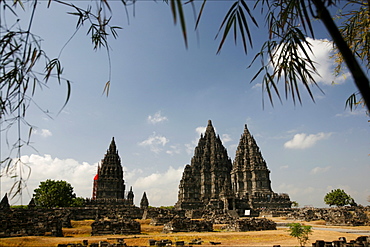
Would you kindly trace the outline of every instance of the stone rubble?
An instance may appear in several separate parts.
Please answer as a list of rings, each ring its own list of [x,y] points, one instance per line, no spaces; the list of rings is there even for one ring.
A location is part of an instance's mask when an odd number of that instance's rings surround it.
[[[136,234],[140,234],[141,232],[141,228],[140,223],[134,220],[120,219],[110,219],[104,218],[106,219],[98,219],[93,222],[91,226],[92,230],[91,234],[92,236],[105,235],[119,235]]]
[[[239,219],[230,223],[222,228],[223,230],[239,232],[252,231],[272,230],[276,230],[276,223],[273,221],[268,219],[262,218],[249,218],[247,219]]]
[[[180,218],[178,217],[165,224],[163,228],[163,233],[187,232],[212,232],[213,230],[213,225],[210,221],[200,220],[193,220],[186,218]]]

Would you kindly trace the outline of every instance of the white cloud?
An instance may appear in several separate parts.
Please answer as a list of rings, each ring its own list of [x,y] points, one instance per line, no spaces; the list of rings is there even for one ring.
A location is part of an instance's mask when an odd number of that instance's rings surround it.
[[[316,67],[321,77],[315,75],[315,79],[319,82],[326,85],[331,85],[334,81],[337,85],[342,83],[351,75],[347,72],[335,78],[333,70],[335,65],[335,60],[330,57],[333,53],[333,46],[332,42],[326,39],[320,40],[322,39],[313,39],[308,37],[307,40],[312,44],[313,55],[310,56],[312,60],[318,63]]]
[[[191,143],[185,144],[186,153],[189,155],[192,155],[197,144],[197,140],[193,140]]]
[[[279,169],[288,169],[290,167],[287,165],[283,165],[285,166],[280,166]]]
[[[144,177],[138,177],[133,184],[133,189],[136,197],[138,197],[136,201],[139,202],[141,198],[143,192],[145,191],[147,195],[150,206],[158,206],[173,205],[177,202],[178,187],[183,171],[183,166],[176,169],[169,167],[168,170],[163,173],[157,172]]]
[[[139,143],[139,146],[148,147],[149,147],[152,152],[157,153],[161,152],[162,150],[161,146],[164,147],[169,141],[167,138],[161,135],[157,135],[154,131],[153,134],[145,140]]]
[[[206,127],[200,126],[201,127],[197,127],[195,130],[198,134],[199,135],[204,134],[206,130]]]
[[[295,184],[289,184],[283,183],[278,186],[277,192],[278,191],[283,193],[287,193],[292,201],[297,201],[301,207],[308,206],[316,206],[320,207],[324,206],[323,201],[322,199],[324,195],[325,189],[319,187],[307,186],[303,186]]]
[[[296,149],[304,149],[309,148],[316,144],[317,141],[329,138],[331,135],[331,133],[325,133],[321,132],[317,134],[306,135],[308,134],[302,133],[294,135],[293,139],[288,141],[284,145],[285,148]]]
[[[30,167],[31,171],[29,179],[26,181],[27,187],[24,191],[22,203],[27,204],[32,196],[34,189],[38,187],[41,181],[46,181],[47,179],[58,180],[64,180],[68,182],[72,185],[77,196],[87,197],[91,197],[93,178],[97,170],[97,164],[91,165],[85,162],[81,163],[73,159],[63,159],[53,158],[49,155],[46,154],[43,156],[33,154],[29,156],[22,156],[21,159],[24,164]],[[9,192],[11,187],[14,183],[14,180],[8,177],[2,177],[2,197],[5,192]],[[25,168],[23,171],[25,176],[29,172],[25,165]],[[11,203],[16,203],[16,199],[20,198],[16,198],[11,201]],[[20,203],[19,199],[17,203]]]
[[[171,145],[169,150],[166,151],[166,153],[172,155],[176,154],[180,154],[181,152],[179,148],[177,147],[179,146]]]
[[[345,117],[362,116],[366,116],[367,112],[365,108],[359,108],[355,109],[351,111],[352,110],[347,110],[342,113],[339,113],[334,116],[339,117]]]
[[[222,134],[222,139],[223,143],[229,142],[233,140],[232,139],[229,134]]]
[[[310,174],[315,174],[324,173],[331,169],[331,166],[327,166],[325,167],[317,167],[313,168],[310,172]]]
[[[77,196],[87,198],[91,198],[93,185],[93,179],[97,171],[97,163],[91,165],[85,162],[79,162],[73,159],[64,159],[54,158],[46,154],[43,156],[33,154],[29,156],[22,156],[21,160],[31,168],[31,174],[27,182],[27,187],[22,194],[22,204],[26,205],[30,200],[34,190],[39,186],[40,182],[48,179],[57,180],[64,180],[72,185]],[[132,184],[135,197],[135,202],[138,206],[144,190],[148,197],[150,205],[156,206],[167,205],[173,205],[177,200],[178,187],[183,171],[183,167],[176,168],[170,167],[163,173],[157,172],[143,177],[143,170],[137,169],[130,171],[125,171],[124,178],[127,192]],[[15,181],[8,177],[2,177],[1,198],[7,191],[8,193]],[[21,200],[17,197],[10,201],[11,204],[20,204]]]
[[[252,88],[253,89],[261,89],[262,87],[262,83],[255,83]]]
[[[52,136],[52,132],[50,130],[46,129],[42,129],[40,130],[34,129],[33,132],[33,134],[41,136],[46,138],[47,137],[48,137]]]
[[[197,136],[190,142],[192,143],[183,144],[185,145],[186,153],[190,155],[193,154],[194,150],[197,145],[200,138],[200,135],[205,133],[206,130],[206,126],[200,126],[196,128],[195,131],[197,134]]]
[[[154,124],[160,123],[161,122],[168,121],[168,118],[164,116],[161,115],[161,111],[156,112],[153,116],[149,115],[147,119],[149,123]]]
[[[332,42],[326,39],[313,39],[307,36],[307,41],[312,45],[310,46],[312,53],[307,49],[310,59],[316,63],[315,66],[320,76],[314,75],[315,81],[324,85],[331,85],[334,81],[337,85],[342,83],[351,75],[347,72],[343,73],[343,74],[336,77],[334,75],[334,71],[335,61],[330,57],[333,53],[333,46]],[[298,52],[304,56],[302,50],[301,52],[300,48]]]

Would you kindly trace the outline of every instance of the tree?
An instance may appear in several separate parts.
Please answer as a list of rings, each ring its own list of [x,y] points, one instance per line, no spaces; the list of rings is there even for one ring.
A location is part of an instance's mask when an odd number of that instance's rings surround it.
[[[356,59],[360,60],[365,68],[370,69],[370,58],[368,54],[370,43],[368,38],[370,31],[368,27],[369,19],[370,2],[366,0],[346,0],[347,5],[350,9],[350,13],[341,12],[340,16],[344,24],[342,29],[338,28],[330,13],[328,8],[341,10],[341,0],[256,0],[253,9],[259,8],[264,14],[268,31],[267,41],[262,45],[261,50],[255,57],[252,63],[259,57],[262,65],[251,81],[262,75],[263,89],[267,94],[272,105],[272,95],[273,91],[281,101],[280,90],[277,83],[283,83],[286,98],[291,97],[294,103],[297,101],[301,103],[300,86],[306,89],[313,101],[314,99],[311,89],[312,85],[318,87],[314,75],[318,75],[315,63],[309,56],[312,52],[307,37],[316,35],[311,20],[320,20],[330,35],[334,46],[337,50],[340,58],[344,61],[350,71],[368,112],[370,108],[370,84],[369,79],[365,74]],[[237,41],[239,35],[243,44],[244,52],[247,53],[248,42],[252,47],[252,35],[249,30],[249,21],[258,27],[258,24],[245,0],[237,0],[232,3],[220,27],[218,34],[222,33],[218,52],[220,51],[229,33],[233,33],[234,40]],[[172,0],[171,5],[175,23],[178,14],[186,43],[186,29],[182,12],[181,1]],[[202,15],[207,0],[204,0],[198,13],[196,28]],[[351,107],[357,103],[353,93],[346,102]],[[351,27],[350,31],[356,32],[357,28],[362,28],[358,35],[351,35],[345,27]],[[357,21],[360,25],[353,25]],[[196,1],[192,0],[188,2],[194,3]],[[351,20],[352,16],[355,21]]]
[[[353,198],[346,193],[345,194],[344,190],[338,189],[334,189],[336,190],[331,190],[331,192],[327,193],[324,198],[324,202],[330,206],[334,205],[337,206],[343,206],[348,205],[355,206],[356,204]]]
[[[49,179],[45,181],[40,183],[39,187],[34,190],[33,196],[35,200],[36,205],[38,206],[50,208],[51,207],[68,207],[73,205],[76,198],[76,196],[73,192],[73,187],[68,182],[61,180],[57,181]]]
[[[304,246],[308,241],[309,239],[309,235],[312,234],[312,226],[309,226],[303,225],[299,223],[289,223],[288,226],[289,227],[288,232],[290,232],[290,236],[295,237],[296,237],[300,245],[300,246]]]
[[[370,44],[367,38],[369,34],[370,18],[369,6],[369,2],[359,1],[352,1],[346,4],[349,5],[355,3],[359,8],[348,8],[349,10],[344,9],[338,17],[339,18],[344,20],[339,27],[339,30],[342,35],[344,40],[355,54],[358,59],[364,64],[368,70],[370,66]],[[337,50],[334,56],[337,65],[334,71],[336,75],[340,74],[343,66],[345,62],[341,53]],[[357,96],[361,94],[357,92],[351,95],[348,99],[346,104],[351,108],[360,104],[364,105],[364,101],[362,98],[358,99]]]
[[[72,204],[69,206],[76,207],[81,207],[85,206],[85,199],[82,197],[75,197],[77,198],[73,198]]]

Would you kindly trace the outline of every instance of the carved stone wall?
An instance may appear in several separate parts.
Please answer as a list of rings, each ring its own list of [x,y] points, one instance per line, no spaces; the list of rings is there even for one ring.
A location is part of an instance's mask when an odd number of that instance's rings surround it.
[[[274,221],[263,218],[251,218],[247,219],[240,219],[232,222],[221,229],[224,229],[230,231],[242,232],[247,231],[253,231],[272,230],[276,230],[276,224]]]
[[[326,223],[326,225],[351,226],[370,225],[370,207],[363,207],[360,206],[356,207],[346,207],[324,208],[309,208],[287,209],[266,209],[261,211],[261,215],[267,216],[278,217],[285,217],[289,219],[299,220],[306,221],[311,221],[324,220]]]
[[[164,233],[183,232],[208,232],[213,231],[213,225],[210,221],[200,220],[193,220],[186,218],[175,218],[163,226],[163,231]]]
[[[62,215],[58,215],[57,213],[52,210],[38,209],[11,209],[6,211],[0,211],[0,237],[30,236],[43,236],[47,234],[57,237],[63,237],[62,226]]]
[[[119,217],[127,219],[141,219],[143,215],[143,210],[137,207],[133,206],[128,207],[120,205],[109,205],[111,206],[91,207],[75,207],[65,208],[61,209],[69,212],[71,220],[86,220],[90,219],[94,220],[98,218],[102,218],[106,217],[111,218],[115,218]]]
[[[141,232],[141,227],[139,222],[133,220],[121,219],[98,219],[93,222],[91,226],[92,230],[91,234],[92,236],[105,235],[117,235],[136,234],[140,234]]]

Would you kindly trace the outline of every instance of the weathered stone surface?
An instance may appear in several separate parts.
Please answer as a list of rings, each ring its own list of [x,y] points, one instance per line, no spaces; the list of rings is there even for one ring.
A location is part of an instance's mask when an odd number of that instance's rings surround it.
[[[270,171],[254,138],[250,133],[246,124],[244,130],[244,131],[240,139],[236,152],[236,154],[231,173],[231,178],[233,190],[236,198],[236,208],[244,210],[250,208],[289,208],[291,204],[289,196],[286,194],[277,194],[272,191],[270,177]]]
[[[347,207],[325,208],[309,208],[287,209],[266,209],[261,211],[261,215],[275,217],[285,217],[289,219],[299,220],[306,221],[311,221],[324,220],[327,225],[357,226],[364,225],[370,225],[370,220],[368,215],[370,215],[370,207],[364,207],[359,206],[355,207]]]
[[[245,125],[244,132],[240,139],[238,147],[237,147],[235,159],[233,163],[233,168],[231,174],[232,183],[233,187],[235,193],[238,198],[243,198],[248,195],[254,195],[255,193],[268,194],[272,193],[270,177],[270,171],[267,167],[265,160],[264,160],[255,140],[248,130],[247,125]]]
[[[164,233],[183,232],[208,232],[213,231],[213,225],[210,221],[200,220],[193,220],[186,218],[175,218],[171,220],[171,221],[164,225],[163,230]]]
[[[324,247],[328,246],[339,247],[369,247],[370,245],[370,237],[368,236],[359,236],[361,237],[357,237],[356,240],[353,240],[347,241],[345,237],[340,237],[339,240],[335,240],[331,242],[329,242],[321,240],[316,240],[315,243],[312,243],[312,247]]]
[[[179,185],[178,200],[175,206],[178,209],[190,210],[199,209],[213,209],[236,210],[239,215],[243,215],[245,210],[265,207],[274,208],[288,208],[292,205],[288,194],[278,194],[273,192],[271,188],[270,172],[255,140],[248,130],[246,125],[238,146],[233,164],[228,156],[227,151],[223,145],[220,138],[216,135],[210,119],[204,135],[201,135],[190,165],[186,165]]]
[[[223,229],[230,231],[242,232],[247,231],[251,231],[272,230],[276,230],[276,224],[274,221],[263,218],[250,218],[246,219],[239,219],[232,222],[222,228]]]
[[[220,210],[204,210],[203,212],[202,219],[212,222],[214,224],[229,224],[227,223],[233,222],[239,218],[238,215],[235,215],[229,212],[230,211]]]
[[[202,134],[195,151],[194,156],[191,161],[191,165],[186,165],[179,187],[178,200],[175,206],[179,209],[193,209],[202,208],[207,205],[211,208],[224,208],[226,206],[228,196],[231,191],[231,185],[230,174],[232,166],[231,160],[228,156],[227,151],[223,145],[219,136],[217,136],[210,120],[209,121],[204,136]]]
[[[96,199],[124,199],[125,184],[123,178],[123,169],[122,169],[120,157],[119,156],[114,139],[113,137],[108,150],[104,157],[105,158],[101,161],[101,165],[98,169],[98,174],[96,192]]]
[[[124,205],[133,205],[134,198],[134,194],[131,187],[129,191],[125,197],[125,184],[123,178],[123,169],[121,164],[121,160],[113,137],[109,147],[107,151],[98,168],[97,174],[94,179],[93,188],[93,195],[92,200],[88,202],[88,205],[97,205],[111,204],[106,201],[111,201],[116,204],[118,203]]]
[[[57,214],[52,210],[28,209],[12,209],[8,211],[0,211],[0,237],[28,236],[40,236],[49,235],[57,237],[63,237],[62,226],[62,216]]]
[[[140,202],[140,208],[145,209],[147,209],[149,207],[149,203],[148,199],[146,195],[146,192],[144,192]]]
[[[6,210],[4,211],[10,210],[10,207],[7,195],[7,192],[2,199],[0,203],[0,210],[2,211]]]
[[[163,225],[171,221],[174,217],[173,215],[158,215],[158,216],[151,219],[150,224],[151,225],[158,226]]]
[[[97,219],[91,224],[92,230],[91,234],[92,236],[103,235],[117,235],[136,234],[140,234],[141,230],[140,223],[136,221],[132,220],[120,219]]]

